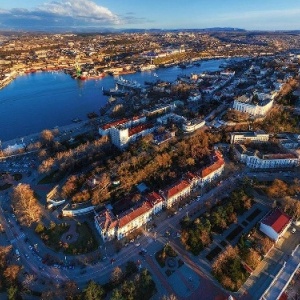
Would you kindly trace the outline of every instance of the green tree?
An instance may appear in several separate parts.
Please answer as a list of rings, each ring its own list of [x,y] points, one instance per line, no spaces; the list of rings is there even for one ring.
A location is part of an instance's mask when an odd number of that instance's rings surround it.
[[[17,298],[18,294],[18,287],[14,285],[10,286],[7,290],[7,292],[8,300],[15,300]]]
[[[102,286],[93,281],[90,281],[84,291],[84,299],[89,300],[99,300],[104,299],[105,293],[105,292]]]

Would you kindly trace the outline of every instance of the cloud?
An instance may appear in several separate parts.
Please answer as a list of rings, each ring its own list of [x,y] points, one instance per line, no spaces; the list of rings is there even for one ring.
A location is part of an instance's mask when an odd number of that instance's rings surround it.
[[[50,30],[69,27],[74,28],[94,27],[113,26],[120,24],[125,21],[121,19],[107,8],[99,5],[90,0],[70,0],[66,1],[60,0],[62,1],[53,1],[43,4],[39,7],[31,10],[19,8],[8,10],[0,10],[0,18],[2,27],[10,28],[35,29]]]

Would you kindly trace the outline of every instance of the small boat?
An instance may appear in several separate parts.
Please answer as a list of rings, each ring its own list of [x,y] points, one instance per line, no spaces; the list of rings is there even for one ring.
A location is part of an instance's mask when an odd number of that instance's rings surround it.
[[[71,122],[78,123],[82,121],[80,118],[75,118],[71,120],[73,121]]]

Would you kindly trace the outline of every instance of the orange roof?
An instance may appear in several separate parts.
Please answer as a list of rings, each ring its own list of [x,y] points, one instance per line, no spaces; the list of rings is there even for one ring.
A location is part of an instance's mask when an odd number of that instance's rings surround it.
[[[124,119],[119,120],[104,124],[102,127],[103,130],[106,130],[112,127],[120,125],[125,123],[128,122],[128,119],[122,118]]]
[[[125,226],[132,221],[137,218],[149,211],[151,208],[151,206],[148,202],[144,202],[142,205],[135,209],[129,212],[127,211],[124,216],[119,219],[119,228],[121,228]]]
[[[200,171],[200,176],[203,178],[214,172],[220,168],[224,165],[224,160],[222,155],[219,151],[215,151],[213,155],[213,164],[212,164],[205,168]]]
[[[197,178],[197,176],[189,171],[190,172],[185,173],[183,177],[185,180],[190,181],[191,181]]]
[[[117,224],[117,221],[113,214],[112,215],[111,211],[106,209],[105,211],[95,217],[96,220],[103,231],[107,231],[111,229],[114,229]]]
[[[139,125],[135,127],[130,128],[128,132],[128,135],[131,136],[138,133],[143,131],[147,129],[152,127],[154,125],[150,124],[142,124],[140,125]]]
[[[203,178],[214,172],[223,166],[224,162],[225,161],[218,161],[216,162],[211,165],[207,167],[202,170],[200,176]]]
[[[145,197],[146,201],[148,201],[152,206],[158,203],[163,201],[162,197],[157,193],[155,192],[150,192],[152,193],[148,193]]]
[[[183,180],[181,180],[178,182],[170,188],[165,189],[163,192],[163,193],[167,199],[168,199],[188,188],[190,185],[187,181]]]

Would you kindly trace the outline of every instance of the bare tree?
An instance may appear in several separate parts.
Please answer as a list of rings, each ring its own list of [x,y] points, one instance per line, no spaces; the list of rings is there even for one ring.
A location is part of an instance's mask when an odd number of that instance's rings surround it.
[[[17,265],[10,265],[5,269],[3,274],[7,281],[11,284],[15,282],[19,273],[21,269],[21,267]]]
[[[54,135],[51,130],[46,129],[42,131],[41,134],[41,138],[42,142],[45,142],[43,143],[47,144],[51,143],[54,139]]]
[[[12,201],[15,212],[21,224],[26,226],[30,226],[34,222],[40,221],[42,215],[41,208],[39,204],[36,199],[33,191],[28,184],[19,184],[18,186],[14,187],[12,195]]]

